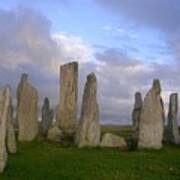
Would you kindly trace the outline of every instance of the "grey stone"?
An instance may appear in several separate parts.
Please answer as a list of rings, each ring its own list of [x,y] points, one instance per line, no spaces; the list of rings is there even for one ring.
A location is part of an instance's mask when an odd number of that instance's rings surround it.
[[[178,126],[177,120],[178,108],[178,94],[176,93],[174,93],[170,95],[169,109],[168,118],[168,122],[166,132],[167,141],[168,141],[175,144],[180,144],[180,138]]]
[[[55,126],[50,128],[49,127],[47,139],[51,141],[61,143],[61,141],[63,134],[62,130],[59,129],[59,127]]]
[[[102,140],[100,146],[103,147],[109,147],[113,148],[117,147],[122,148],[127,148],[127,144],[124,138],[110,133],[107,133],[103,135]]]
[[[89,146],[98,146],[100,143],[100,137],[101,131],[100,133],[99,116],[99,109],[97,101],[97,87],[96,78],[95,74],[91,73],[91,74],[87,76],[87,82],[86,82],[84,91],[82,107],[80,121],[78,129],[76,136],[76,143],[78,147]]]
[[[133,135],[136,140],[138,137],[138,131],[140,118],[142,107],[142,97],[140,92],[136,92],[135,95],[135,102],[133,111],[132,115],[133,127],[134,133]]]
[[[55,110],[55,119],[58,126],[59,114],[59,105],[60,104],[56,105]]]
[[[46,137],[47,136],[49,127],[52,125],[52,121],[53,121],[54,114],[52,109],[50,109],[50,105],[49,100],[47,97],[44,99],[44,103],[42,109],[42,114],[41,129],[41,134]]]
[[[155,79],[153,83],[153,86],[147,94],[145,98],[143,103],[142,112],[140,117],[139,126],[138,143],[138,147],[139,149],[144,148],[149,148],[158,149],[162,148],[162,144],[164,131],[164,119],[163,111],[164,113],[163,106],[163,102],[160,93],[161,93],[161,89],[159,80]]]
[[[13,121],[13,108],[11,100],[10,102],[9,112],[8,115],[7,130],[7,148],[9,153],[14,154],[17,152],[17,147],[16,142],[15,131]]]
[[[77,105],[78,85],[78,66],[77,62],[72,62],[61,66],[60,71],[60,101],[58,117],[58,124],[59,128],[63,130],[64,133],[68,134],[72,134],[74,133],[76,128],[77,114]]]
[[[7,128],[8,115],[10,106],[10,101],[11,97],[10,93],[10,89],[8,86],[7,88],[0,90],[0,172],[1,174],[4,170],[6,166],[7,162],[8,155],[7,153],[6,144]]]
[[[21,80],[18,86],[17,93],[17,99],[18,103],[17,108],[17,116],[19,128],[19,135],[18,137],[19,141],[31,141],[36,138],[36,137],[38,133],[38,93],[36,89],[28,82],[28,78],[27,74],[23,74],[21,78]]]

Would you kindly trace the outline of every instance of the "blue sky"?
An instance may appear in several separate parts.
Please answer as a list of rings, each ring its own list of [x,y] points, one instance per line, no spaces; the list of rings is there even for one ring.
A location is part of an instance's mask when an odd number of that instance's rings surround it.
[[[0,75],[0,85],[4,85],[6,82],[11,84],[15,98],[16,87],[21,73],[25,71],[30,75],[32,81],[37,87],[40,93],[40,106],[44,96],[49,96],[54,107],[58,103],[57,99],[59,88],[58,80],[59,66],[64,63],[74,60],[78,61],[80,65],[80,81],[79,108],[81,105],[81,98],[86,75],[91,71],[95,72],[99,81],[99,99],[101,107],[101,119],[113,123],[126,123],[131,121],[131,112],[133,105],[135,91],[141,91],[144,96],[152,82],[153,78],[160,78],[164,87],[163,94],[165,105],[167,108],[169,93],[179,90],[179,75],[180,40],[179,36],[180,26],[180,3],[176,0],[172,2],[165,0],[149,1],[151,0],[126,1],[110,0],[56,0],[52,1],[48,0],[27,1],[23,0],[2,0],[0,3],[0,38],[2,43],[0,46],[0,62],[1,60]]]
[[[128,53],[141,58],[144,62],[155,61],[161,54],[156,50],[158,46],[162,46],[166,49],[166,44],[164,43],[163,34],[160,33],[152,28],[147,28],[143,26],[140,26],[135,23],[122,15],[123,16],[118,16],[111,11],[103,8],[99,6],[95,1],[91,0],[87,0],[57,1],[52,1],[54,2],[48,0],[44,1],[40,0],[35,2],[29,1],[29,2],[21,0],[10,0],[6,1],[0,1],[0,7],[3,9],[10,10],[14,9],[19,6],[34,9],[40,12],[50,20],[52,28],[50,33],[55,34],[60,32],[64,32],[75,36],[79,36],[89,43],[93,45],[97,45],[109,47],[109,48],[113,47],[125,49]],[[173,59],[170,54],[166,55],[165,59]],[[139,52],[132,51],[136,48]]]

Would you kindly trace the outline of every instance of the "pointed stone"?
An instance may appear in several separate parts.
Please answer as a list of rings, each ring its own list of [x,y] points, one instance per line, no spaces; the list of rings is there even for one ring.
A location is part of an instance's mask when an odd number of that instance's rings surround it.
[[[52,109],[50,109],[50,105],[49,100],[47,97],[44,99],[44,103],[42,109],[42,114],[41,129],[41,134],[46,137],[48,133],[48,129],[49,129],[51,125],[53,120],[54,114]]]
[[[7,155],[6,143],[7,127],[8,116],[10,105],[10,101],[11,97],[10,93],[10,89],[8,86],[7,88],[0,90],[0,172],[1,174],[4,170],[6,166],[7,162],[8,154]]]
[[[153,87],[151,89],[147,94],[145,98],[143,103],[142,112],[140,118],[139,126],[138,143],[138,147],[139,149],[144,148],[149,148],[158,149],[162,148],[163,135],[164,131],[164,121],[163,116],[164,118],[163,111],[164,113],[163,106],[163,102],[160,93],[161,93],[161,89],[159,80],[155,79],[153,83]]]
[[[18,137],[19,141],[31,141],[36,138],[36,137],[38,133],[38,93],[36,89],[28,82],[28,76],[27,74],[23,74],[21,78],[21,80],[18,86],[17,95],[17,99],[18,103],[17,108],[17,116],[19,127],[19,135]]]
[[[13,121],[13,110],[12,101],[10,101],[9,113],[8,114],[7,130],[7,148],[9,153],[14,154],[17,152],[17,147],[16,142],[15,131]]]
[[[142,107],[142,97],[140,92],[136,92],[135,95],[135,102],[133,111],[132,116],[133,125],[134,133],[134,138],[137,139],[138,137],[138,131],[140,118]]]
[[[178,94],[176,93],[174,93],[170,95],[169,109],[168,118],[168,122],[166,131],[166,135],[167,141],[175,144],[180,144],[180,137],[178,125],[177,121],[178,109]]]
[[[100,143],[100,134],[99,115],[99,109],[97,101],[97,87],[96,78],[95,74],[91,73],[91,74],[87,76],[87,82],[86,82],[84,91],[82,107],[81,113],[80,122],[77,133],[76,138],[76,142],[78,147],[89,146],[98,146]]]
[[[60,101],[59,110],[58,117],[59,115],[58,124],[59,128],[62,129],[65,134],[72,134],[75,132],[77,119],[77,105],[78,85],[78,63],[76,62],[71,62],[60,67]]]

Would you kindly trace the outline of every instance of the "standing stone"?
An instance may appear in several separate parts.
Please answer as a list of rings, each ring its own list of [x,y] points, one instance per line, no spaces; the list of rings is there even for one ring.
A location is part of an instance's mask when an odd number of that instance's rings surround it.
[[[180,142],[180,138],[178,126],[177,120],[178,108],[178,94],[176,93],[174,93],[170,95],[169,111],[168,116],[168,121],[166,133],[167,141],[171,142],[172,143],[179,144]]]
[[[3,172],[7,162],[8,154],[7,156],[6,143],[7,127],[8,116],[10,105],[10,101],[11,97],[10,92],[10,88],[8,87],[0,91],[0,173],[2,173]]]
[[[38,132],[38,95],[37,91],[28,81],[28,76],[27,74],[23,74],[21,78],[21,80],[18,87],[17,94],[18,105],[17,106],[17,115],[19,127],[19,135],[18,137],[19,141],[31,141],[37,136]]]
[[[91,73],[91,74],[87,76],[87,81],[85,85],[84,93],[83,98],[82,109],[81,113],[80,122],[76,138],[76,142],[78,146],[78,147],[89,146],[95,146],[99,145],[100,141],[100,134],[99,115],[99,109],[97,101],[97,87],[96,78],[95,74]]]
[[[138,133],[139,124],[140,118],[142,107],[142,97],[140,92],[136,92],[135,95],[135,102],[133,111],[132,116],[133,124],[134,134],[134,138],[137,139]]]
[[[60,129],[62,129],[65,134],[72,134],[75,132],[77,117],[77,104],[78,84],[78,66],[77,62],[71,62],[60,67],[60,103],[58,117],[59,115],[58,125]]]
[[[162,110],[162,116],[164,127],[165,130],[165,120],[166,122],[165,112],[164,105],[162,97],[160,97],[160,99]]]
[[[54,114],[53,115],[53,111],[54,110],[50,109],[50,105],[49,100],[47,97],[44,99],[44,103],[42,109],[42,116],[41,127],[41,131],[42,135],[46,137],[48,133],[48,130],[52,123]]]
[[[15,132],[18,132],[19,127],[18,122],[17,115],[15,119],[14,117],[13,124]]]
[[[13,108],[12,103],[10,100],[10,105],[8,115],[7,130],[7,148],[9,153],[14,154],[17,152],[16,142],[15,131],[13,121]]]
[[[163,116],[164,118],[163,112],[163,108],[162,103],[163,105],[162,99],[160,95],[161,91],[160,83],[159,80],[155,79],[153,83],[153,87],[151,89],[147,94],[144,100],[142,110],[141,116],[140,116],[138,142],[138,147],[139,149],[144,148],[151,148],[158,149],[162,148],[163,135],[164,131],[164,121]]]
[[[60,104],[56,105],[54,114],[55,116],[55,122],[58,126],[59,114],[59,105]]]

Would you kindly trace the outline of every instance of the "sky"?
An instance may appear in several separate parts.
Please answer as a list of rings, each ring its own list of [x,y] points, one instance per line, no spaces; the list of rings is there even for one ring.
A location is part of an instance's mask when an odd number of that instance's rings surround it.
[[[59,96],[59,69],[60,65],[73,61],[79,61],[79,90],[78,107],[80,112],[81,106],[83,90],[87,75],[92,72],[96,73],[98,84],[98,100],[100,107],[101,123],[126,124],[131,123],[131,117],[134,101],[134,95],[136,91],[140,91],[144,97],[150,88],[155,77],[161,79],[162,95],[167,113],[168,107],[169,95],[174,92],[179,92],[180,88],[180,1],[176,0],[172,1],[168,0],[106,0],[38,0],[34,1],[16,0],[0,0],[0,86],[7,84],[11,84],[15,105],[16,101],[16,89],[22,73],[28,73],[32,84],[38,89],[39,95],[39,108],[42,106],[43,98],[47,96],[50,100],[52,106],[54,107],[58,104]]]

